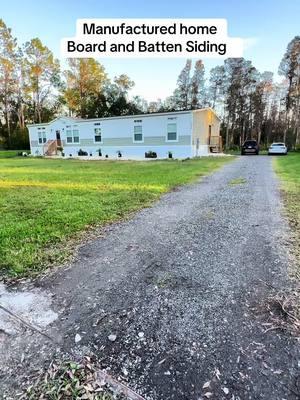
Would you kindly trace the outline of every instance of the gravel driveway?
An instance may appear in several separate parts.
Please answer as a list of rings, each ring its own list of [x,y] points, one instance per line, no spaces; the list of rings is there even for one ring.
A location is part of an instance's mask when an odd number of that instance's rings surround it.
[[[198,183],[182,187],[166,195],[152,207],[137,213],[132,219],[106,228],[103,237],[83,246],[71,268],[61,269],[51,276],[38,282],[38,289],[53,294],[52,308],[60,316],[47,330],[48,334],[60,341],[63,348],[76,354],[93,352],[99,356],[102,368],[109,368],[111,373],[149,400],[250,399],[265,399],[270,400],[299,399],[299,384],[300,356],[297,341],[287,333],[276,329],[265,332],[269,326],[268,297],[290,285],[287,275],[288,264],[287,260],[288,246],[284,244],[288,231],[281,214],[278,184],[271,167],[271,159],[264,156],[239,158]],[[57,345],[50,346],[37,334],[29,333],[24,362],[27,368],[37,366],[57,349]],[[7,369],[1,378],[4,386],[15,382]],[[14,374],[22,374],[15,355]],[[74,339],[76,332],[82,339],[76,345]]]

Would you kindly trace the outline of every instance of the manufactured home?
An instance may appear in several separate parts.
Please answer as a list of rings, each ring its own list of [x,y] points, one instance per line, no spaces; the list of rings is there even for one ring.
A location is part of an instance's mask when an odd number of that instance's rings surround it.
[[[212,152],[222,152],[222,141],[220,135],[220,120],[212,109],[205,108],[197,110],[146,114],[104,118],[90,119],[80,119],[62,116],[48,123],[28,125],[30,140],[31,154],[35,156],[52,156],[77,157],[84,154],[89,157],[106,158],[144,159],[149,156],[160,158],[174,157],[180,159],[199,156],[208,155]]]

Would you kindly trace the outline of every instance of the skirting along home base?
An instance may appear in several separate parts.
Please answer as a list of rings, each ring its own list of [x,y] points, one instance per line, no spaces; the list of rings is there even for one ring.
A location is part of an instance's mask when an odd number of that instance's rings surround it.
[[[28,125],[30,140],[31,154],[35,156],[55,156],[62,155],[66,157],[76,157],[83,155],[92,157],[107,158],[144,159],[150,156],[160,158],[166,158],[170,157],[180,159],[208,155],[212,153],[222,152],[222,142],[220,134],[220,120],[212,109],[205,108],[197,110],[147,114],[91,119],[80,119],[69,117],[60,117],[48,123]]]

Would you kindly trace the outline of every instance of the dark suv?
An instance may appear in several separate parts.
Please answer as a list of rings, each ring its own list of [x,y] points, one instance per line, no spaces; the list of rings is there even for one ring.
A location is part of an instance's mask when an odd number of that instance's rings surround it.
[[[259,153],[259,147],[257,141],[253,140],[246,140],[242,146],[241,149],[241,155],[250,154],[254,154],[258,155]]]

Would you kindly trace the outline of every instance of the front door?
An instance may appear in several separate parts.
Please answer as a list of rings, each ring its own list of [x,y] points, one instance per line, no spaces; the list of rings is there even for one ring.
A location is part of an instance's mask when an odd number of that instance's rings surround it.
[[[61,146],[61,139],[60,130],[56,130],[56,136],[57,146]]]

